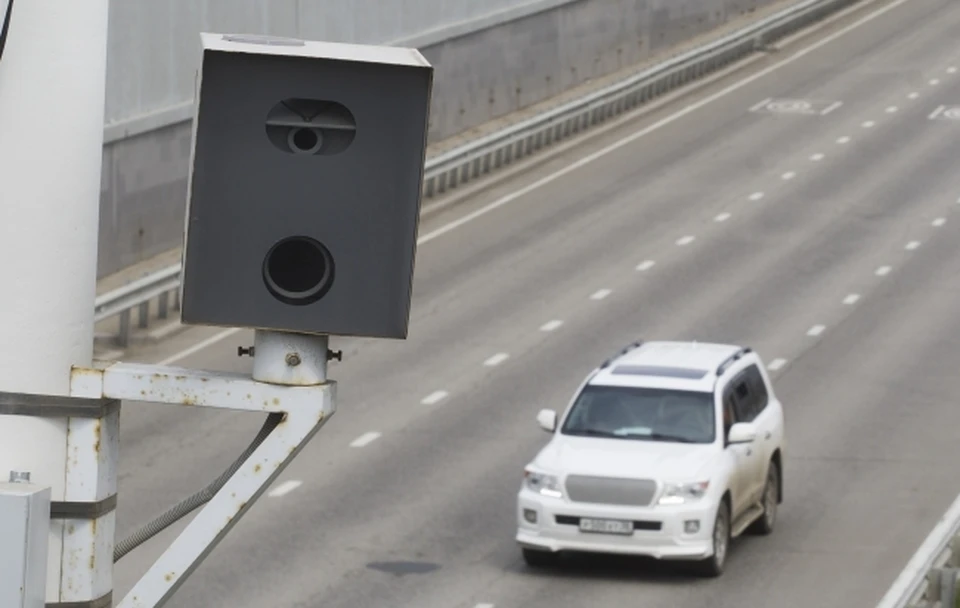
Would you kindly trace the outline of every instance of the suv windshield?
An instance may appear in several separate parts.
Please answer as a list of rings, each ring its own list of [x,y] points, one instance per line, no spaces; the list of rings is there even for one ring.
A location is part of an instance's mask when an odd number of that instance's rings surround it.
[[[691,443],[713,443],[716,431],[714,397],[712,393],[661,389],[586,385],[578,396],[561,430],[562,434],[640,440]]]

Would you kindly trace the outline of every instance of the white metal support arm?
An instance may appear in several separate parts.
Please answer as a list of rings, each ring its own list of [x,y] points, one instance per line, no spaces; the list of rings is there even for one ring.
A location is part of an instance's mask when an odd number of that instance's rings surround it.
[[[163,605],[175,592],[275,479],[335,412],[336,383],[326,379],[327,338],[257,333],[257,356],[253,377],[240,374],[138,364],[116,363],[97,369],[74,368],[71,378],[71,394],[76,397],[145,401],[156,403],[283,414],[284,418],[236,471],[119,604],[119,608],[153,608]]]

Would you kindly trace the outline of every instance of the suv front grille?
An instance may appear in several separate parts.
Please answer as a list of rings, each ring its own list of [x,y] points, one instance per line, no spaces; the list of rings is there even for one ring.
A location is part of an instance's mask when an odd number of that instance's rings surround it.
[[[571,475],[566,480],[565,485],[567,494],[573,502],[593,503],[626,506],[648,506],[652,501],[658,487],[654,480],[644,479],[630,479],[597,477],[577,475]]]

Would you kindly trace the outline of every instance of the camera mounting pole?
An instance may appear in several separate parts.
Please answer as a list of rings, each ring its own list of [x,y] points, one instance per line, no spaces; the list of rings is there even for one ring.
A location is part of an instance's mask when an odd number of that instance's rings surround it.
[[[49,491],[49,521],[34,529],[31,522],[0,518],[0,580],[21,582],[0,586],[0,605],[5,608],[110,607],[113,584],[112,554],[114,538],[117,473],[119,410],[117,402],[70,398],[71,366],[92,364],[94,331],[93,306],[96,291],[109,1],[65,2],[50,0],[0,1],[0,35],[5,33],[0,61],[0,351],[0,481],[6,482],[11,473]],[[23,526],[48,549],[44,552],[31,539],[30,562],[24,567]],[[16,490],[0,491],[0,501],[16,502]]]
[[[322,336],[257,330],[253,375],[139,364],[113,363],[101,368],[76,368],[72,376],[71,387],[74,397],[146,401],[152,403],[269,413],[265,428],[269,432],[250,454],[119,604],[117,608],[152,608],[164,605],[191,574],[335,412],[336,382],[327,379],[328,337]]]

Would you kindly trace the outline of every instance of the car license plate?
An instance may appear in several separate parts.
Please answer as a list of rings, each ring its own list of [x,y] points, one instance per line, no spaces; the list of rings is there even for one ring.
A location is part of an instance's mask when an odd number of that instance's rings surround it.
[[[633,522],[631,521],[601,519],[581,518],[579,528],[583,532],[610,534],[631,535],[634,529]]]

